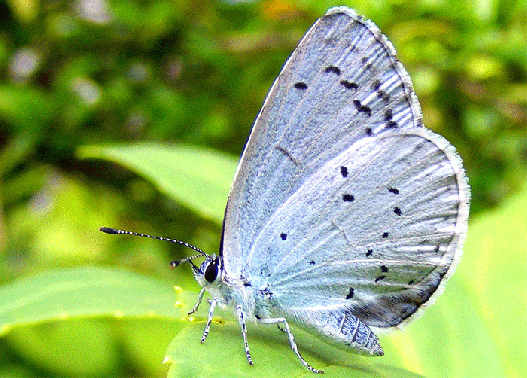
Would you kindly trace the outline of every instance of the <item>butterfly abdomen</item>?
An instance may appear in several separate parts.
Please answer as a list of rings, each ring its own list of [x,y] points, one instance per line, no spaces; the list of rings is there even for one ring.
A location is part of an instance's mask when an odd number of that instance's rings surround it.
[[[359,320],[359,318],[352,314],[350,310],[337,310],[330,310],[330,314],[327,314],[325,320],[326,325],[321,329],[326,332],[337,346],[343,346],[341,343],[352,348],[354,352],[361,354],[377,356],[383,355],[384,353],[377,337],[366,324]]]
[[[346,349],[359,354],[373,356],[382,356],[384,353],[377,337],[367,325],[361,321],[346,308],[338,308],[323,310],[312,310],[308,309],[295,316],[295,324],[311,332],[317,334],[328,342],[340,348]]]

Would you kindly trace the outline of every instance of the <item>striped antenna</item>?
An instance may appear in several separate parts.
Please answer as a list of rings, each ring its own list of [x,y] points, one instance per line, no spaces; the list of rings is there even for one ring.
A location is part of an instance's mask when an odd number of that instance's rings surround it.
[[[105,227],[101,227],[99,230],[105,233],[110,234],[117,234],[137,236],[155,239],[169,242],[185,246],[199,253],[199,255],[192,256],[181,260],[177,260],[170,263],[170,267],[176,267],[181,263],[185,261],[191,263],[190,259],[191,260],[202,256],[209,257],[206,253],[197,247],[182,241],[174,239],[167,238],[145,234],[111,228]]]

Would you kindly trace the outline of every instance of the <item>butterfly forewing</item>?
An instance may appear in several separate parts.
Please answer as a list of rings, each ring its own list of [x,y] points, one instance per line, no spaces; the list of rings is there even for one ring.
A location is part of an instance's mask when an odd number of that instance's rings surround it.
[[[257,119],[247,145],[230,193],[224,228],[223,249],[226,269],[235,274],[252,259],[249,254],[260,252],[253,249],[254,242],[265,225],[281,205],[314,173],[324,164],[360,140],[381,134],[394,128],[403,129],[418,127],[421,123],[421,113],[409,79],[404,69],[396,59],[393,47],[375,26],[347,8],[341,11],[337,8],[318,20],[305,36],[284,67],[272,88]]]

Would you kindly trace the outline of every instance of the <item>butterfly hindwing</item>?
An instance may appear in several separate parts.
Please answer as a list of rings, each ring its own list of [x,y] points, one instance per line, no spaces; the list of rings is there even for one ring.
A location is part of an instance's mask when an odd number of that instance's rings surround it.
[[[287,201],[278,209],[261,232],[254,245],[255,253],[242,275],[249,277],[268,274],[267,283],[280,307],[293,313],[299,310],[320,312],[321,308],[349,310],[368,325],[383,328],[396,326],[408,318],[427,302],[460,258],[462,244],[466,229],[468,189],[459,159],[447,141],[423,127],[405,132],[388,133],[358,143],[322,167]]]

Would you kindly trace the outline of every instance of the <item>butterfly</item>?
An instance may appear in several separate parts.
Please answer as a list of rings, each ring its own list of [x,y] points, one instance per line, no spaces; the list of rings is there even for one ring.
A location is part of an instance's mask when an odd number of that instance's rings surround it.
[[[346,7],[334,7],[314,23],[289,58],[272,87],[255,122],[237,170],[226,207],[219,254],[209,255],[195,247],[199,255],[172,262],[172,267],[188,261],[202,289],[195,306],[189,314],[195,312],[206,292],[211,295],[208,317],[201,342],[207,338],[216,306],[233,307],[240,325],[247,361],[252,364],[245,323],[277,324],[285,331],[294,352],[305,367],[315,373],[323,372],[308,364],[300,353],[289,324],[302,328],[336,346],[364,355],[380,356],[384,353],[375,332],[395,328],[409,321],[438,295],[460,259],[467,230],[470,191],[461,159],[447,140],[424,127],[420,108],[410,77],[396,57],[395,49],[375,24]],[[191,260],[204,255],[205,261],[198,266]]]

